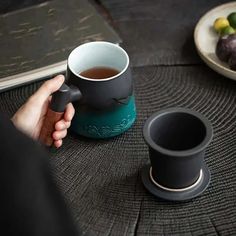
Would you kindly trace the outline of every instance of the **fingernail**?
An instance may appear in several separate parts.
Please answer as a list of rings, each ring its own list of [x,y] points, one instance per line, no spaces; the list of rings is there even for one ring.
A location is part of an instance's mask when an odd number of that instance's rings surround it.
[[[62,75],[58,75],[54,78],[58,80],[63,80],[64,78],[64,76]]]

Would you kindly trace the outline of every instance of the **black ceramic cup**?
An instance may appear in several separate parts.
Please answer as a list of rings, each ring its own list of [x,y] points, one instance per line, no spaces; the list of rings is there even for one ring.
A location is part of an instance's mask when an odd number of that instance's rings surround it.
[[[133,85],[131,73],[129,65],[129,58],[126,52],[119,46],[108,42],[98,41],[96,42],[91,42],[80,45],[71,52],[68,58],[67,71],[67,84],[77,87],[81,91],[82,96],[79,102],[81,104],[86,104],[87,107],[91,107],[97,109],[106,109],[114,106],[118,106],[123,103],[126,103],[133,94]],[[80,74],[82,72],[95,67],[106,67],[115,69],[120,72],[117,75],[99,80],[85,77]]]
[[[133,92],[133,83],[130,68],[128,54],[119,46],[109,42],[97,41],[83,44],[75,48],[70,54],[68,58],[66,77],[66,84],[63,84],[59,90],[52,95],[52,99],[48,110],[40,133],[39,140],[47,146],[51,146],[53,142],[52,134],[54,130],[55,123],[62,118],[67,104],[72,101],[75,108],[75,114],[72,121],[71,130],[80,135],[91,138],[101,139],[113,137],[123,133],[131,127],[135,121],[136,117],[136,111],[135,100]],[[85,71],[97,69],[110,69],[114,70],[118,73],[113,75],[108,75],[103,78],[97,79],[82,75]]]
[[[190,188],[200,182],[203,175],[203,171],[205,151],[213,136],[213,130],[211,124],[204,116],[197,112],[189,109],[179,108],[171,108],[169,109],[163,110],[152,115],[146,122],[143,129],[144,138],[149,147],[149,152],[151,164],[150,175],[151,180],[159,187],[165,190],[174,191],[182,190]]]

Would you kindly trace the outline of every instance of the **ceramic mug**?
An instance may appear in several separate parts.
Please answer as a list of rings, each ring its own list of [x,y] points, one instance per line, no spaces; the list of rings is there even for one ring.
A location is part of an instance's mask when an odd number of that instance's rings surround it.
[[[78,100],[74,102],[75,111],[75,115],[72,121],[71,129],[77,134],[91,138],[109,138],[121,134],[132,126],[136,118],[136,110],[135,101],[133,93],[133,85],[129,63],[129,58],[127,53],[118,45],[112,43],[101,41],[96,42],[91,42],[80,45],[71,52],[68,59],[66,78],[66,82],[52,97],[52,102],[44,123],[42,134],[40,139],[45,141],[45,137],[49,137],[53,130],[47,127],[53,127],[53,123],[60,118],[63,113],[65,107],[70,101]],[[94,79],[82,76],[81,73],[89,69],[97,67],[107,67],[117,70],[119,73],[112,77],[101,79]],[[52,138],[49,141],[43,142],[50,146],[52,142]],[[55,118],[58,113],[57,120]]]
[[[82,97],[79,101],[74,104],[76,112],[72,124],[72,130],[77,133],[84,136],[94,138],[109,138],[120,134],[127,130],[134,123],[136,116],[136,110],[133,92],[133,87],[128,54],[118,45],[107,42],[91,42],[82,45],[74,49],[68,57],[67,77],[68,85],[74,85],[81,91]],[[120,72],[119,73],[111,77],[103,79],[94,79],[83,77],[80,73],[93,67],[107,67],[115,69]]]

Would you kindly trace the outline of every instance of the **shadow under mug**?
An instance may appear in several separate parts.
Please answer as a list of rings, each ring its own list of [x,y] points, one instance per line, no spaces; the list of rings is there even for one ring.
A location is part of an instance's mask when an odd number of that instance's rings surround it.
[[[211,124],[204,116],[197,112],[189,109],[181,108],[170,108],[153,114],[147,121],[144,126],[143,131],[144,138],[149,147],[149,153],[151,164],[151,170],[150,177],[159,185],[164,189],[182,189],[187,188],[195,184],[200,178],[202,169],[204,162],[205,151],[213,136],[213,130]]]
[[[136,118],[136,111],[131,73],[129,65],[129,58],[124,49],[117,45],[112,43],[101,41],[82,44],[70,53],[68,60],[67,73],[67,84],[72,85],[79,89],[82,95],[80,100],[74,103],[75,109],[75,115],[73,119],[71,129],[76,133],[91,138],[109,138],[121,134],[132,126]],[[120,72],[112,77],[101,79],[94,79],[85,77],[79,74],[84,71],[96,67],[107,67],[115,69]]]

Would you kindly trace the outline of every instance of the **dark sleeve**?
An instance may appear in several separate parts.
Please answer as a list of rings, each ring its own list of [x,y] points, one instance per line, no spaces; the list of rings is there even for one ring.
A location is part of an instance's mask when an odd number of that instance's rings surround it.
[[[45,236],[49,235],[52,236],[67,236],[80,235],[74,224],[71,216],[61,195],[53,181],[50,171],[47,153],[35,142],[17,130],[10,121],[0,115],[0,218],[1,232],[4,232],[4,235]]]

